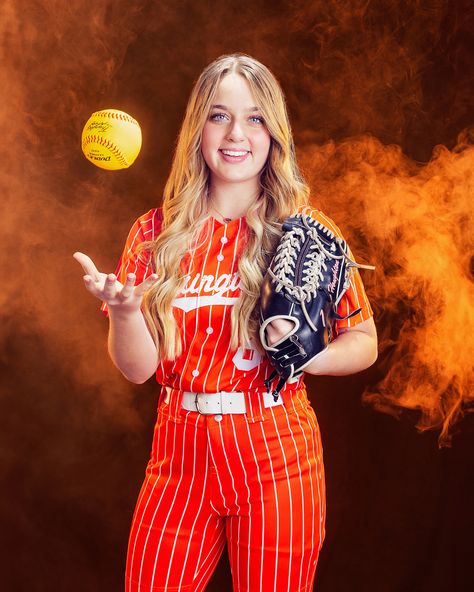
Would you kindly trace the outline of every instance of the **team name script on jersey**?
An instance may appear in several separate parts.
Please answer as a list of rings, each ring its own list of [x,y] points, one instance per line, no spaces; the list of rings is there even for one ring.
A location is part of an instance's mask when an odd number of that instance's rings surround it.
[[[187,311],[205,306],[216,305],[234,305],[237,299],[237,295],[241,285],[241,279],[238,271],[231,274],[225,274],[218,275],[197,273],[194,277],[189,274],[185,277],[185,281],[182,289],[178,297],[173,300],[172,305],[185,311]],[[233,294],[233,296],[223,296],[227,293]]]
[[[236,272],[232,274],[224,274],[216,276],[208,274],[203,274],[197,273],[193,278],[190,274],[185,277],[185,282],[181,294],[185,295],[189,294],[196,295],[202,293],[213,293],[220,296],[229,291],[234,292],[240,288],[241,284],[240,274]]]

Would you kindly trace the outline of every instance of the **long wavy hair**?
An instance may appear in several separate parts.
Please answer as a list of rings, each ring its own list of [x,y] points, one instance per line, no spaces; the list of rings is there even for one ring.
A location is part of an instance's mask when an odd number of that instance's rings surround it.
[[[238,266],[241,282],[241,294],[231,313],[231,349],[251,345],[262,351],[258,334],[258,304],[262,280],[282,232],[281,221],[309,201],[309,189],[300,172],[296,161],[294,144],[283,92],[277,80],[267,67],[246,54],[236,53],[221,56],[206,67],[195,83],[191,93],[177,141],[170,174],[164,189],[162,230],[157,238],[140,244],[139,251],[147,250],[159,278],[144,296],[141,309],[157,348],[159,360],[173,360],[183,352],[180,332],[173,313],[172,302],[185,282],[186,270],[183,264],[187,252],[196,247],[208,219],[208,192],[210,184],[210,172],[201,152],[201,136],[220,82],[227,74],[236,73],[244,77],[260,110],[271,139],[268,157],[260,173],[260,194],[246,214],[248,232]]]

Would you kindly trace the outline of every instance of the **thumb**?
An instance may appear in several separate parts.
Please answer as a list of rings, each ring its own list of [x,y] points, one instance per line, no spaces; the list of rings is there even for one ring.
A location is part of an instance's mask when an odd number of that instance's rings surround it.
[[[74,252],[73,257],[82,267],[86,275],[90,275],[95,282],[99,281],[99,272],[97,268],[91,258],[83,253],[79,252]]]

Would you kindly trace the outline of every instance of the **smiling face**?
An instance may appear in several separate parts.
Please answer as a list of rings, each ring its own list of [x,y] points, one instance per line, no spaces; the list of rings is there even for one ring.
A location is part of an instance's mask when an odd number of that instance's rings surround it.
[[[203,156],[210,170],[211,180],[211,185],[242,183],[247,187],[257,189],[259,185],[259,176],[268,156],[271,140],[270,135],[255,102],[248,82],[240,75],[233,73],[226,76],[221,80],[212,106],[202,132],[202,139],[201,148]]]

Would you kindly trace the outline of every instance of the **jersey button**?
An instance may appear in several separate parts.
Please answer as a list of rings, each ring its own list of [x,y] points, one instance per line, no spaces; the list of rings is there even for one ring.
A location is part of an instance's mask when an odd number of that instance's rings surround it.
[[[224,236],[225,237],[223,237],[220,239],[221,243],[225,244],[226,243],[228,242],[228,238]]]
[[[192,375],[196,377],[197,376],[199,375],[199,371],[196,369],[192,371]]]
[[[220,255],[216,255],[218,256],[216,257],[218,261],[222,261],[224,260],[224,256],[222,254],[218,254]]]
[[[207,326],[206,333],[208,334],[212,334],[213,332],[213,328],[209,326],[208,328]]]
[[[215,421],[219,422],[223,419],[222,415],[218,414],[214,416]]]

